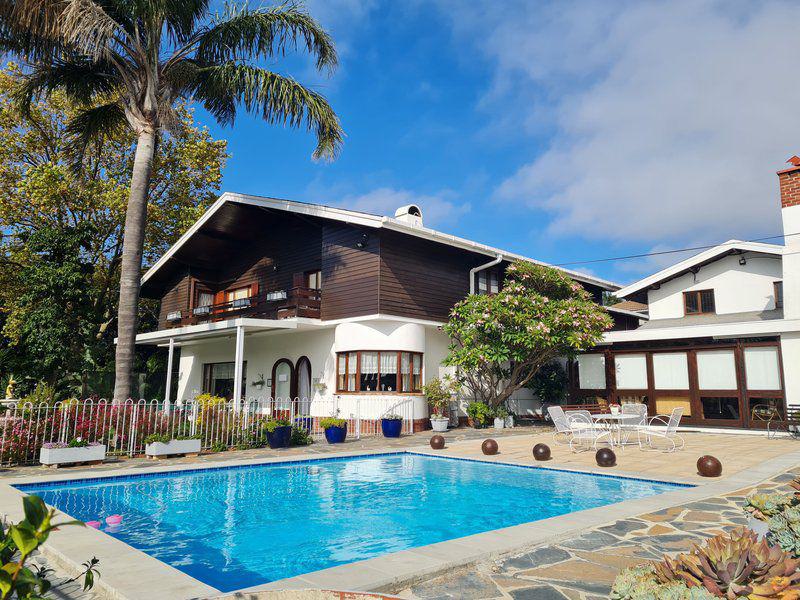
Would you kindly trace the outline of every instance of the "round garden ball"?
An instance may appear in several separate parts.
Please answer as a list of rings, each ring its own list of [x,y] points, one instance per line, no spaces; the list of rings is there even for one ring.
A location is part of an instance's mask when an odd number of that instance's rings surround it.
[[[722,463],[716,458],[709,455],[704,455],[699,458],[697,462],[697,470],[700,475],[704,477],[719,477],[722,472]]]
[[[596,453],[596,461],[598,466],[605,467],[610,467],[615,466],[616,462],[616,456],[612,449],[606,448],[600,448]]]
[[[432,449],[437,450],[442,450],[445,446],[445,440],[443,436],[438,434],[436,434],[431,437],[430,441],[430,445]]]
[[[498,450],[498,446],[497,442],[493,439],[486,439],[482,444],[481,448],[484,455],[493,455],[497,454]]]
[[[542,443],[537,443],[533,448],[533,455],[536,461],[548,461],[551,457],[551,451],[550,447],[546,444]]]

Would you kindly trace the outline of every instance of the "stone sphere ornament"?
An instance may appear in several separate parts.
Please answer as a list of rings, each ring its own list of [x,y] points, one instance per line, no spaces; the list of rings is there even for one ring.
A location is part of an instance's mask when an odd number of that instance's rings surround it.
[[[498,450],[498,446],[497,442],[493,439],[486,439],[482,444],[481,448],[484,455],[493,455],[497,454]]]
[[[437,450],[442,450],[445,446],[445,439],[442,435],[436,434],[431,437],[430,441],[430,445],[432,449]]]
[[[613,450],[609,448],[602,448],[597,451],[595,457],[598,466],[605,467],[612,467],[616,465],[616,456]]]
[[[704,477],[719,477],[722,473],[722,464],[717,458],[709,455],[703,455],[697,461],[697,470],[700,475]]]
[[[551,456],[551,451],[550,447],[546,444],[542,443],[537,443],[533,448],[533,455],[536,461],[545,461],[550,460]]]

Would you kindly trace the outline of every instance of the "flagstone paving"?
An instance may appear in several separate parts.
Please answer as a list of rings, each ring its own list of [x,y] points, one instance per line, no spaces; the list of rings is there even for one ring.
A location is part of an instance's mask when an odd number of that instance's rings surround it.
[[[786,483],[800,475],[800,467],[755,486],[720,497],[697,501],[601,526],[582,533],[496,561],[480,563],[417,584],[397,592],[402,598],[433,600],[468,598],[476,600],[492,600],[502,598],[522,600],[597,600],[608,597],[616,575],[626,567],[660,559],[666,553],[675,554],[689,549],[693,543],[699,543],[732,527],[745,524],[748,520],[741,507],[746,496],[756,491],[790,491]]]

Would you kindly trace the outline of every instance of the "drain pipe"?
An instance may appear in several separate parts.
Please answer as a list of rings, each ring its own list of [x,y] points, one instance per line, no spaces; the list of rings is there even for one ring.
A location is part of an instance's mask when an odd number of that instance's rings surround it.
[[[498,254],[496,258],[491,261],[484,264],[476,267],[470,270],[470,294],[475,294],[475,277],[476,273],[483,270],[496,265],[502,262],[504,258],[502,254]]]

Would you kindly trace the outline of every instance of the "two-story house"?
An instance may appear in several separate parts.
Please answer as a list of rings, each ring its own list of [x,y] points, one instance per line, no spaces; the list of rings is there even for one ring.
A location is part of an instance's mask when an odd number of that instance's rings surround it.
[[[786,405],[800,405],[800,159],[793,157],[790,168],[778,172],[785,245],[780,245],[733,240],[707,250],[618,290],[618,297],[647,304],[649,319],[632,330],[606,332],[603,346],[578,358],[572,369],[572,395],[575,399],[599,397],[618,402],[646,402],[650,414],[669,414],[674,407],[683,407],[683,423],[706,426],[763,427],[770,415],[783,414]]]
[[[169,376],[177,390],[168,385],[172,399],[188,399],[205,392],[230,398],[298,398],[312,414],[330,414],[331,398],[346,413],[348,400],[360,399],[360,407],[388,406],[377,399],[406,399],[412,403],[416,429],[427,426],[428,409],[421,386],[441,373],[449,342],[441,328],[454,304],[470,293],[495,293],[502,283],[504,270],[511,260],[528,258],[424,227],[420,207],[411,205],[399,208],[393,218],[313,204],[226,193],[143,275],[142,296],[161,300],[158,330],[137,335],[137,343],[165,346],[169,349]],[[619,286],[587,275],[569,272],[600,301],[603,290],[617,291]],[[622,310],[614,312],[619,328],[634,328],[642,315]]]

